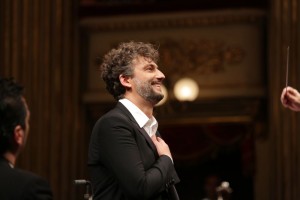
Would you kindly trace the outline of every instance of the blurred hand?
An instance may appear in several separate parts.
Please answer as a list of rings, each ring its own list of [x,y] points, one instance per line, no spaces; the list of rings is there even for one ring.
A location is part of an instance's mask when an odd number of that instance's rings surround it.
[[[158,137],[155,135],[154,134],[151,138],[156,147],[157,151],[159,156],[163,155],[167,155],[168,156],[172,159],[172,157],[169,147],[162,138]]]
[[[300,111],[300,94],[297,90],[293,88],[288,86],[288,87],[283,89],[281,96],[281,101],[283,106],[290,109],[291,110],[296,111]]]

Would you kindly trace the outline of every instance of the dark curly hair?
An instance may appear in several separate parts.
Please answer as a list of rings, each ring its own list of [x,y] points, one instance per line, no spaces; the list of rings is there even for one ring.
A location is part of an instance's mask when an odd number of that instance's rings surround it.
[[[11,140],[14,132],[14,128],[18,125],[25,129],[25,120],[27,112],[23,98],[23,87],[14,82],[13,78],[6,79],[0,77],[0,154],[2,154],[6,151],[12,148]]]
[[[125,76],[131,77],[133,73],[132,63],[134,59],[140,56],[145,58],[150,59],[155,62],[157,62],[159,58],[159,54],[157,48],[155,48],[153,44],[147,43],[130,41],[126,43],[122,43],[115,49],[113,49],[107,53],[104,57],[102,64],[100,64],[101,76],[105,82],[107,91],[112,94],[115,99],[118,100],[122,98],[125,92],[125,87],[121,85],[119,78],[121,74]]]

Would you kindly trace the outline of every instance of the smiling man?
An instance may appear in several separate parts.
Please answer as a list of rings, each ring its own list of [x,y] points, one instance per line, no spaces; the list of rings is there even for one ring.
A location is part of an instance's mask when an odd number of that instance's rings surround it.
[[[117,49],[113,49],[106,54],[100,67],[102,73],[101,75],[106,84],[106,88],[117,101],[116,107],[101,117],[96,123],[93,129],[90,141],[88,163],[94,194],[93,200],[175,200],[179,199],[174,184],[178,183],[179,179],[174,167],[171,153],[169,147],[160,136],[157,130],[158,124],[153,114],[153,108],[163,97],[161,86],[165,76],[159,69],[156,63],[158,59],[158,52],[151,44],[139,42],[120,43]]]

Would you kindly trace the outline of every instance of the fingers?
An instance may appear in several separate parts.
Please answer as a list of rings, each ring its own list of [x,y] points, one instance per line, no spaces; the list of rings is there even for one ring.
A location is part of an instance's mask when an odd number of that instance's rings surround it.
[[[168,156],[172,159],[172,157],[169,147],[162,138],[158,137],[154,135],[154,136],[151,137],[152,140],[155,146],[156,146],[157,152],[159,156],[163,155],[167,155]]]
[[[151,137],[152,141],[154,141],[159,142],[164,141],[161,137],[157,137],[156,135],[152,135]]]
[[[283,106],[290,109],[294,111],[300,111],[300,94],[297,89],[296,89],[292,87],[287,87],[283,89],[280,99],[282,103]]]
[[[163,140],[161,138],[156,136],[157,135],[152,135],[154,136],[151,136],[152,141],[155,143],[159,143]]]
[[[285,105],[286,94],[287,88],[284,88],[281,95],[280,99],[283,105]]]
[[[299,92],[295,89],[291,87],[288,87],[287,90],[287,95],[286,93],[285,98],[287,98],[287,100],[292,100],[294,102],[298,101],[297,100],[300,96]]]
[[[290,100],[294,100],[294,97],[298,95],[299,95],[298,91],[295,89],[289,86],[287,87],[285,87],[282,92],[281,95],[280,99],[283,105],[283,106],[287,107],[289,105],[287,105]]]
[[[155,144],[159,141],[157,141],[157,138],[154,134],[152,137],[151,135],[151,138],[154,144],[157,145]]]
[[[287,91],[287,95],[292,95],[296,96],[300,94],[299,93],[298,90],[292,87],[289,86],[285,88],[286,89],[283,89]]]
[[[157,147],[160,146],[168,146],[163,139],[154,135],[154,136],[151,137],[151,138],[153,142]]]

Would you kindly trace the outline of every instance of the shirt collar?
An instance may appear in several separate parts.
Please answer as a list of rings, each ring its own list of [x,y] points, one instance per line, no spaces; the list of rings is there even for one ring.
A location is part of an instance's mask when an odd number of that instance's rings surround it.
[[[129,111],[137,122],[141,129],[148,121],[150,119],[134,104],[129,100],[124,98],[122,99],[120,99],[119,102],[121,102]]]
[[[136,106],[136,105],[129,100],[124,98],[125,99],[120,99],[119,102],[123,104],[129,111],[137,122],[140,128],[144,128],[144,129],[150,137],[156,133],[158,126],[158,124],[156,120],[153,115],[150,119]]]
[[[141,129],[142,128],[143,128],[148,122],[150,126],[150,124],[157,123],[157,122],[153,115],[151,119],[150,119],[146,116],[144,112],[143,112],[133,103],[129,100],[125,98],[121,99],[118,101],[121,102],[129,111],[137,122]]]

